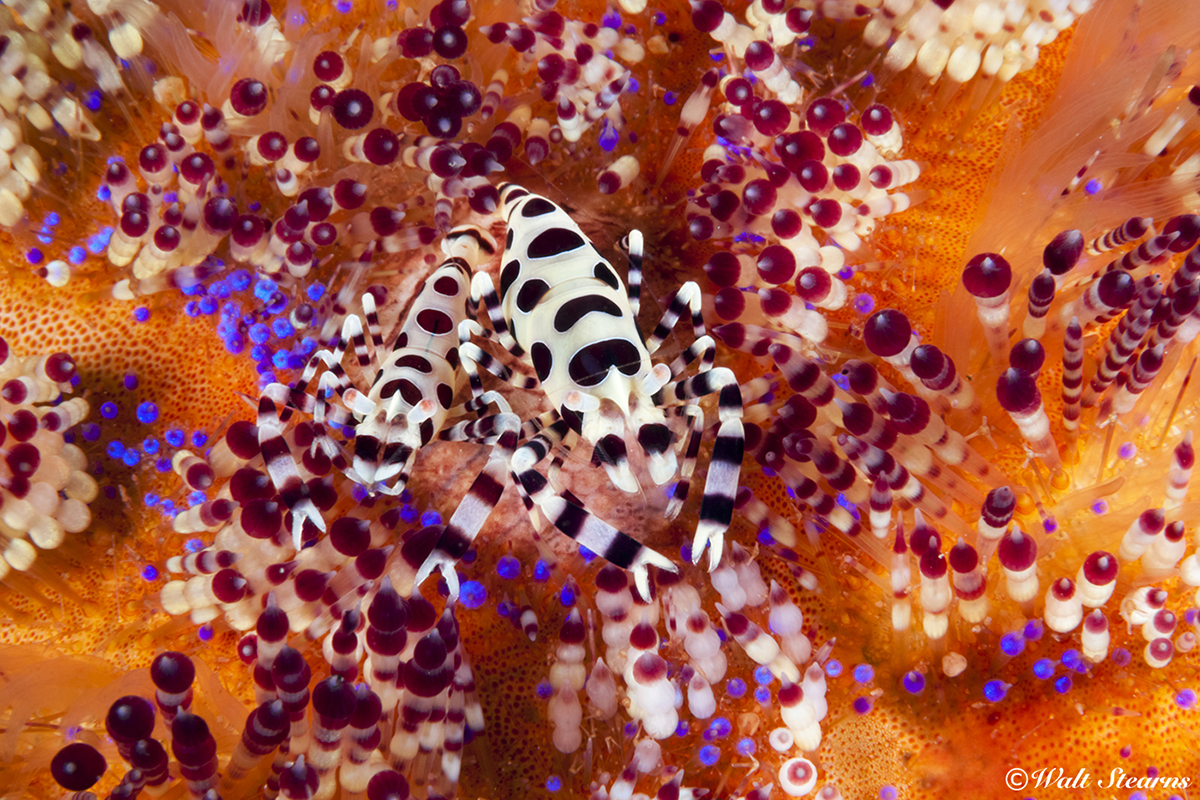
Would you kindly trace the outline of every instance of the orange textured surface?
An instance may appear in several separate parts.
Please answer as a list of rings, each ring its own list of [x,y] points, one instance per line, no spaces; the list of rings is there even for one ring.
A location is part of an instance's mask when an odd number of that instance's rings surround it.
[[[1166,670],[1151,670],[1141,662],[1141,638],[1110,613],[1114,644],[1134,652],[1128,668],[1105,662],[1064,696],[1029,674],[1033,661],[1062,651],[1048,636],[1008,663],[1005,676],[1021,675],[1002,705],[983,701],[980,677],[940,678],[940,650],[914,632],[904,669],[895,670],[885,571],[855,546],[827,538],[818,552],[802,551],[802,561],[822,582],[819,596],[788,586],[814,632],[815,647],[836,637],[835,656],[847,671],[829,682],[829,712],[818,760],[824,782],[836,783],[846,798],[878,798],[881,787],[895,787],[898,798],[1014,797],[1003,781],[1013,767],[1087,769],[1095,783],[1114,769],[1200,779],[1194,716],[1174,703],[1175,693],[1197,681],[1197,657],[1180,654]],[[148,664],[156,651],[168,648],[193,653],[216,672],[222,685],[246,704],[253,693],[234,652],[237,636],[228,630],[200,643],[191,624],[160,612],[157,583],[141,580],[139,569],[181,552],[186,539],[139,499],[150,491],[182,499],[178,481],[143,464],[125,469],[94,444],[87,451],[123,493],[97,502],[92,530],[44,558],[91,607],[82,609],[36,581],[13,580],[0,599],[28,616],[15,625],[0,624],[0,643],[45,645],[47,654],[67,656],[58,683],[100,687]],[[150,321],[135,323],[132,304],[96,298],[107,281],[102,269],[58,291],[28,277],[22,241],[3,243],[5,274],[0,280],[0,334],[20,353],[73,352],[94,412],[109,398],[121,404],[121,417],[105,424],[105,440],[137,441],[151,430],[134,419],[130,397],[159,404],[158,434],[166,426],[215,434],[230,421],[253,416],[239,393],[256,394],[252,363],[227,354],[206,318],[184,317],[184,300],[171,292],[149,298]],[[1038,68],[1015,79],[972,128],[965,143],[945,144],[958,123],[962,100],[905,148],[905,156],[929,164],[917,188],[932,193],[919,206],[882,224],[874,240],[882,270],[860,273],[851,291],[871,293],[877,307],[901,307],[925,336],[944,337],[934,317],[936,300],[954,289],[972,230],[986,210],[978,201],[998,161],[1012,118],[1034,127],[1070,45],[1066,35],[1042,50]],[[587,797],[589,782],[605,771],[614,776],[628,763],[633,745],[615,724],[585,719],[585,731],[596,737],[592,762],[553,751],[544,702],[535,697],[565,613],[552,586],[532,582],[520,591],[491,580],[492,601],[505,591],[536,609],[541,629],[536,645],[495,613],[494,603],[458,614],[487,720],[486,734],[467,748],[461,797],[547,797],[546,776],[562,777],[561,797]],[[709,250],[688,241],[678,198],[695,178],[711,130],[706,119],[657,196],[647,187],[678,118],[657,93],[664,87],[686,98],[709,55],[680,8],[672,8],[665,27],[684,36],[670,58],[651,60],[653,79],[622,101],[626,117],[642,140],[643,183],[611,199],[595,194],[595,175],[612,157],[587,138],[576,153],[514,176],[568,203],[604,252],[632,225],[647,231],[647,294],[660,298],[681,279],[696,278]],[[719,713],[734,721],[734,736],[722,744],[728,753],[742,734],[756,739],[760,761],[736,755],[706,768],[697,759],[701,731],[662,743],[672,762],[688,771],[685,785],[746,792],[752,783],[774,781],[765,734],[779,723],[777,709],[721,694]],[[0,794],[32,783],[29,796],[50,796],[54,789],[44,770],[59,742],[52,714],[26,731],[31,746],[15,764],[0,749]],[[1083,507],[1057,521],[1065,533],[1047,549],[1044,574],[1058,575],[1101,542],[1113,550],[1124,527],[1098,524]],[[536,554],[520,504],[509,496],[483,534],[475,574],[494,576],[495,561],[509,550],[528,558]],[[414,493],[447,513],[467,480],[460,450],[431,455],[414,480]],[[979,637],[956,631],[957,649],[979,663],[997,662],[999,634],[1022,624],[1022,612],[992,585],[995,625]],[[61,236],[72,241],[85,235],[89,215],[99,215],[93,181],[74,186],[68,207],[42,201],[68,218]],[[646,517],[640,537],[669,553],[695,527],[695,498],[676,523]],[[996,459],[1020,485],[1035,485],[1008,420],[991,420],[1001,447]],[[1149,462],[1139,478],[1131,462],[1108,472],[1137,484],[1164,476],[1169,453],[1146,436],[1138,441]],[[742,481],[780,513],[796,515],[784,489],[747,460]],[[555,539],[562,575],[571,574],[584,595],[594,591],[595,570]],[[29,669],[30,651],[0,649],[0,679]],[[908,668],[919,668],[930,680],[922,695],[910,698],[897,683]],[[929,97],[898,110],[910,132],[923,125]],[[836,329],[828,343],[839,356],[862,349],[850,330]],[[590,506],[620,514],[623,501],[593,488]],[[856,685],[848,671],[858,663],[873,664],[877,677],[869,687]],[[850,704],[877,686],[882,692],[868,716],[857,716]],[[744,377],[761,374],[762,364],[722,355]],[[784,562],[765,559],[764,577],[789,580]],[[751,664],[738,652],[729,671],[751,683]],[[1089,796],[1054,788],[1027,792],[1039,798]],[[750,546],[755,531],[736,522],[730,536]],[[75,722],[104,734],[96,715]],[[135,393],[121,385],[127,372],[140,379]],[[1096,461],[1101,437],[1081,446]],[[832,319],[852,325],[856,316],[847,310]],[[222,732],[234,733],[242,721],[226,719]],[[334,12],[328,7],[310,7],[314,19]],[[1042,379],[1044,388],[1058,379],[1051,368]],[[427,249],[406,263],[420,265]],[[112,150],[134,150],[126,140]]]

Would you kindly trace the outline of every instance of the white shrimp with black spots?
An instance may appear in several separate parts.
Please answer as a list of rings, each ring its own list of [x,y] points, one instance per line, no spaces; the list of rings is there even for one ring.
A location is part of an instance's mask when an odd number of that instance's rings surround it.
[[[680,475],[666,514],[676,516],[686,498],[704,424],[698,398],[718,392],[719,425],[704,492],[691,558],[696,562],[708,546],[711,570],[720,562],[724,533],[730,524],[744,447],[741,394],[731,370],[713,367],[715,346],[701,318],[701,292],[693,281],[681,286],[648,341],[636,324],[640,301],[642,238],[637,230],[628,235],[629,287],[561,207],[512,183],[500,186],[501,212],[509,228],[501,264],[499,294],[487,272],[474,274],[471,299],[485,303],[493,332],[486,333],[469,321],[464,323],[463,364],[477,397],[483,392],[477,366],[495,372],[495,359],[464,337],[471,332],[494,336],[512,353],[532,366],[553,409],[532,423],[537,433],[513,453],[512,472],[528,508],[535,506],[563,532],[612,563],[633,571],[643,596],[648,596],[648,565],[674,570],[672,562],[587,512],[570,493],[555,491],[535,467],[556,447],[567,451],[579,437],[593,444],[593,462],[604,466],[613,484],[624,491],[638,491],[638,482],[628,462],[628,434],[633,434],[653,481],[660,486]],[[695,341],[671,365],[650,361],[684,312],[690,312]],[[676,438],[667,423],[668,415],[686,419],[687,436]],[[698,362],[697,374],[685,378],[682,373],[693,362]]]
[[[478,228],[465,227],[453,230],[442,243],[447,258],[423,284],[393,340],[385,347],[373,296],[364,293],[362,302],[372,346],[369,351],[361,319],[347,314],[335,347],[314,353],[296,386],[268,385],[259,403],[259,439],[270,477],[293,516],[293,541],[298,550],[302,544],[305,519],[324,531],[325,522],[310,498],[283,433],[293,408],[312,415],[318,431],[311,446],[322,450],[332,459],[346,460],[345,475],[371,491],[396,496],[406,488],[417,453],[434,439],[472,441],[494,446],[496,452],[446,525],[447,530],[477,532],[499,499],[505,470],[520,433],[520,421],[500,396],[492,391],[472,398],[471,411],[495,402],[501,412],[478,419],[459,419],[467,410],[452,405],[460,374],[458,325],[474,314],[469,289],[472,269],[483,254],[494,252],[494,242]],[[341,447],[324,429],[327,425],[354,431],[351,458],[341,458]],[[347,345],[353,346],[362,377],[354,381],[341,366]],[[315,397],[306,392],[321,364],[325,365]],[[336,394],[344,406],[329,406],[325,397]]]

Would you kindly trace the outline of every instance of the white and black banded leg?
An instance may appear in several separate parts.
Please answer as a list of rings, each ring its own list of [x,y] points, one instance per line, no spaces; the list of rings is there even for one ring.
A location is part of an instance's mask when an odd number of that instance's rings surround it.
[[[438,434],[438,438],[443,441],[472,442],[491,446],[495,444],[504,431],[499,426],[499,421],[512,411],[503,411],[499,413],[473,419],[465,419],[447,426]],[[518,430],[518,442],[521,436]]]
[[[625,437],[620,433],[608,433],[594,443],[591,463],[593,467],[604,467],[612,484],[617,488],[628,493],[639,493],[640,487],[630,467]],[[644,425],[639,432],[639,438],[642,432],[652,430],[656,433],[665,432],[669,438],[669,431],[664,431],[666,425]],[[552,465],[552,472],[562,465],[561,458],[556,458],[556,463]],[[654,458],[653,454],[647,449],[646,454],[648,458]],[[673,475],[674,467],[672,463],[670,471]]]
[[[625,426],[626,420],[623,416],[610,421],[608,431],[593,441],[592,466],[602,466],[614,486],[627,493],[640,492],[639,484],[630,467],[625,436],[628,430]],[[650,423],[637,426],[636,432],[649,462],[650,471],[657,485],[661,485],[675,472],[674,459],[665,464],[661,458],[662,452],[653,452],[653,447],[647,449],[648,440],[670,442],[670,432],[663,423]],[[569,450],[581,436],[582,423],[578,412],[588,413],[599,408],[599,401],[595,396],[581,390],[572,390],[565,393],[561,414],[567,419],[571,433],[565,450]],[[653,396],[671,377],[665,365],[657,365],[640,379],[638,391],[647,397]],[[563,460],[558,458],[555,467],[560,467]]]
[[[702,310],[702,296],[698,286],[695,282],[690,281],[683,284],[675,294],[661,318],[660,322],[646,342],[646,347],[650,354],[654,354],[673,330],[676,324],[685,311],[690,311],[692,324],[697,340],[706,334],[701,316]]]
[[[565,442],[575,442],[572,437],[574,433],[567,422],[555,411],[551,410],[540,416],[541,428],[536,434],[529,436],[522,448],[529,450],[521,456],[527,463],[540,464],[550,453],[554,454],[548,479],[553,491],[561,492],[561,470],[562,460],[560,456]],[[535,532],[540,533],[545,523],[540,510],[518,480],[516,486]]]
[[[435,570],[441,572],[450,590],[449,604],[456,602],[459,592],[459,585],[455,566],[469,548],[499,501],[503,492],[505,476],[517,445],[521,426],[520,418],[510,412],[501,413],[466,423],[469,427],[461,430],[464,435],[469,431],[472,436],[479,435],[474,440],[483,443],[494,441],[494,445],[484,468],[474,481],[445,526],[433,549],[417,570],[414,587],[418,587]]]
[[[366,394],[357,388],[341,366],[341,361],[344,354],[344,346],[348,343],[353,345],[356,358],[360,368],[364,370],[372,364],[366,345],[366,340],[361,321],[356,315],[349,315],[344,322],[339,347],[333,354],[325,353],[316,354],[324,360],[329,371],[322,376],[322,381],[325,388],[330,389],[355,413],[364,417],[374,413],[376,407]],[[365,295],[364,300],[371,296]]]
[[[472,278],[471,287],[471,300],[477,304],[482,301],[487,312],[492,329],[502,345],[515,356],[519,357],[524,354],[524,349],[517,343],[510,330],[501,307],[501,301],[490,276],[484,272],[476,272]]]
[[[654,566],[673,573],[678,570],[670,560],[590,513],[572,498],[554,492],[545,476],[532,466],[518,467],[513,469],[513,478],[529,498],[556,528],[579,544],[611,563],[633,573],[636,586],[644,598],[650,596],[649,567]]]
[[[325,364],[340,380],[344,379],[348,382],[340,363],[344,356],[348,337],[347,333],[352,332],[354,328],[346,328],[352,318],[358,323],[357,317],[350,315],[344,318],[342,326],[342,333],[340,337],[335,336],[327,348],[320,349],[313,353],[294,389],[294,393],[305,393],[309,384],[315,375],[321,363]]]
[[[331,458],[341,453],[341,448],[327,434],[327,427],[331,425],[339,429],[352,428],[358,423],[353,414],[364,416],[375,411],[375,404],[353,385],[332,354],[326,351],[318,351],[309,363],[324,363],[330,367],[329,371],[322,373],[318,381],[315,397],[297,387],[288,388],[278,384],[272,384],[264,392],[283,405],[289,414],[292,408],[310,413],[319,432],[314,440],[313,448],[319,447]],[[346,407],[330,406],[328,396],[337,394]],[[352,472],[350,476],[358,482],[364,482]],[[289,416],[281,416],[281,421],[286,421]]]
[[[684,313],[689,311],[695,340],[671,365],[657,364],[643,380],[642,391],[655,398],[655,404],[661,406],[663,394],[659,391],[671,380],[675,379],[694,361],[700,359],[699,368],[701,372],[710,369],[715,358],[715,342],[706,334],[701,314],[701,297],[697,284],[690,282],[680,288],[668,306],[647,345],[648,351],[653,352],[660,347]],[[671,446],[675,440],[667,426],[659,423],[639,425],[636,434],[653,480],[658,485],[663,485],[675,475],[678,464],[676,452]],[[679,512],[682,499],[674,499],[668,511],[668,517],[673,518]],[[686,490],[689,483],[686,477],[675,488]],[[689,429],[688,442],[693,441],[693,429]]]
[[[350,414],[365,416],[375,411],[376,405],[348,381],[340,380],[336,374],[331,371],[323,373],[318,382],[313,412],[314,420],[322,424],[339,416],[338,407],[329,405],[329,398],[336,394],[344,405],[344,410]],[[356,423],[352,421],[348,423],[352,428]]]
[[[365,371],[369,366],[374,366],[374,371],[378,372],[378,362],[374,363],[367,346],[366,335],[362,322],[356,315],[349,315],[343,325],[342,337],[353,350],[359,369]],[[363,295],[362,302],[365,314],[376,316],[376,325],[378,321],[373,298],[369,293]],[[378,350],[374,351],[377,357]]]
[[[670,366],[671,377],[678,377],[692,362],[699,361],[698,374],[665,388],[663,395],[671,395],[695,411],[689,413],[690,422],[700,427],[689,427],[679,481],[668,507],[669,518],[678,513],[687,495],[699,448],[698,430],[703,428],[703,415],[691,401],[719,390],[719,428],[703,496],[700,519],[692,552],[693,562],[698,561],[701,550],[711,544],[710,569],[715,569],[720,560],[723,544],[723,534],[732,519],[733,502],[737,491],[744,444],[741,397],[735,377],[728,369],[714,369],[715,343],[707,333],[702,314],[701,296],[697,284],[688,281],[680,288],[664,313],[661,321],[646,344],[651,353],[658,349],[685,312],[689,312],[694,341]]]
[[[549,428],[547,435],[555,439],[561,445],[554,449],[554,454],[548,476],[552,487],[557,491],[561,489],[561,469],[563,462],[563,441],[561,428],[552,428],[552,426],[565,422],[557,411],[549,410],[538,416],[522,422],[522,439],[531,440]],[[545,523],[539,510],[518,483],[517,488],[536,535],[544,528]]]
[[[587,511],[572,494],[555,492],[547,478],[535,468],[551,450],[550,439],[544,431],[516,450],[511,461],[512,475],[528,508],[532,504],[557,528],[579,544],[615,565],[632,572],[637,586],[643,597],[649,597],[649,565],[672,572],[677,571],[675,565],[668,559]],[[546,429],[557,429],[558,423]],[[562,430],[570,430],[562,423]]]
[[[453,418],[472,413],[478,413],[492,404],[496,405],[501,413],[511,413],[511,407],[505,398],[497,392],[489,390],[449,410],[448,416]]]
[[[283,407],[280,413],[280,420],[285,423],[289,420],[294,409],[301,409],[304,399],[311,397],[307,392],[308,387],[323,362],[318,353],[324,351],[319,351],[312,355],[306,363],[301,375],[294,385],[287,387],[288,396],[285,400],[279,401]]]
[[[519,389],[532,389],[538,386],[538,379],[527,376],[516,376],[510,369],[484,350],[471,342],[465,342],[459,346],[460,359],[463,369],[467,374],[474,398],[466,404],[469,411],[479,410],[487,405],[479,399],[484,393],[481,377],[477,368],[481,367],[507,384]]]
[[[716,352],[715,343],[711,336],[703,335],[695,339],[691,345],[673,361],[670,367],[672,378],[677,378],[693,362],[699,362],[699,371],[703,372],[712,369],[715,362],[715,356]]]
[[[344,455],[342,446],[328,435],[328,429],[331,425],[340,430],[353,427],[358,423],[351,410],[345,407],[331,406],[327,397],[333,393],[337,378],[332,372],[324,372],[319,380],[316,396],[302,395],[308,401],[303,404],[312,416],[316,431],[312,447],[313,452],[319,447],[331,460],[338,455]],[[356,482],[365,484],[365,480],[349,465],[347,475]],[[344,392],[343,398],[363,398],[353,387],[351,391]],[[278,396],[272,395],[272,399],[279,401]],[[296,391],[291,390],[294,397]]]
[[[471,319],[466,319],[459,323],[458,329],[459,343],[458,349],[460,366],[467,375],[469,384],[472,394],[472,402],[477,402],[484,391],[479,371],[479,364],[490,371],[493,363],[498,363],[491,354],[487,353],[470,340],[473,334],[485,337],[485,331],[478,323]]]
[[[336,393],[355,413],[366,414],[374,410],[374,404],[367,401],[366,396],[356,389],[341,365],[347,342],[357,337],[362,338],[361,320],[352,315],[345,318],[341,337],[332,350],[319,350],[313,353],[297,384],[289,391],[293,401],[287,404],[291,407],[299,397],[307,396],[307,389],[322,362],[328,370],[320,376],[318,386],[317,413],[323,413],[324,396],[328,390]],[[285,423],[290,415],[290,409],[285,406],[285,413],[280,417]],[[365,339],[363,345],[365,358]]]
[[[278,404],[289,411],[298,411],[312,416],[316,406],[316,399],[308,393],[297,393],[292,387],[279,383],[272,383],[265,387],[262,394],[268,396]],[[280,417],[281,421],[287,421],[283,419],[281,412]]]
[[[703,372],[711,369],[715,361],[716,348],[714,340],[707,333],[701,310],[698,305],[689,303],[688,308],[691,313],[690,321],[693,334],[693,343],[673,361],[670,368],[673,379],[678,377],[691,363],[699,361],[698,371]]]
[[[697,285],[692,281],[681,286],[664,313],[662,319],[646,345],[651,353],[655,352],[674,328],[685,311],[690,312],[690,322],[693,334],[693,343],[675,358],[669,368],[672,378],[677,378],[693,362],[699,361],[698,372],[711,370],[715,360],[715,342],[707,333],[703,319],[701,294]]]
[[[679,513],[689,493],[691,480],[697,461],[704,421],[703,411],[698,405],[688,404],[674,408],[675,415],[687,417],[687,430],[682,458],[680,461],[679,478],[672,491],[665,515],[667,519],[674,519]]]
[[[533,463],[540,463],[548,455],[553,454],[550,470],[549,479],[555,491],[560,491],[561,482],[560,480],[561,468],[564,462],[562,454],[569,451],[578,441],[578,433],[558,412],[551,410],[539,418],[543,423],[536,435],[530,437],[525,446],[533,448],[537,455],[537,460]]]
[[[374,405],[352,385],[340,362],[345,352],[345,343],[361,332],[361,323],[357,317],[349,316],[343,324],[343,338],[339,340],[333,352],[322,350],[314,352],[296,387],[285,387],[281,384],[272,384],[265,389],[263,395],[284,407],[284,412],[276,416],[281,432],[293,409],[311,414],[315,425],[312,452],[319,448],[330,460],[344,455],[341,446],[328,435],[327,425],[332,424],[339,428],[352,427],[357,423],[351,412],[366,413],[374,410]],[[307,387],[322,363],[329,369],[320,375],[315,396],[308,394]],[[327,400],[328,393],[336,393],[350,408],[331,407]],[[348,467],[348,478],[365,485],[363,478],[354,471],[352,467]],[[276,488],[282,492],[282,486],[276,481]],[[276,474],[270,472],[273,482]],[[296,465],[292,458],[292,469]]]
[[[696,533],[691,555],[694,564],[698,561],[704,549],[709,546],[709,571],[718,567],[723,549],[723,535],[730,525],[740,478],[740,471],[744,450],[744,431],[742,423],[742,397],[736,378],[727,368],[716,368],[678,382],[665,390],[685,404],[718,391],[718,411],[719,425],[708,470]]]
[[[403,492],[408,483],[415,460],[416,452],[406,445],[400,444],[389,459],[379,463],[378,468],[398,463],[401,465],[393,478],[389,478],[390,483],[377,481],[371,482],[364,480],[357,481],[372,491],[391,496],[397,496]],[[362,459],[363,454],[356,450],[355,455]],[[355,437],[355,443],[359,442],[362,437]],[[372,448],[371,453],[377,453],[378,449]]]
[[[559,420],[561,416],[557,410],[550,410],[524,421],[523,426],[523,434],[524,438],[531,438],[550,425]]]
[[[318,448],[330,459],[344,454],[340,445],[328,434],[327,427],[332,426],[340,430],[345,427],[352,427],[356,422],[350,411],[341,407],[328,407],[324,401],[306,393],[297,396],[292,388],[278,383],[268,384],[263,391],[262,395],[271,399],[278,404],[308,414],[314,418],[313,434],[314,438],[309,452],[315,455]]]
[[[259,443],[268,473],[286,508],[292,512],[293,518],[292,531],[294,548],[299,551],[303,544],[303,528],[305,520],[309,520],[322,532],[326,530],[326,525],[319,511],[309,497],[308,487],[300,475],[289,445],[284,435],[284,426],[280,419],[275,402],[265,395],[259,399],[257,420]]]
[[[537,388],[539,383],[535,377],[515,374],[512,370],[489,353],[470,340],[473,334],[485,339],[495,338],[493,332],[480,326],[474,321],[469,319],[461,322],[458,329],[460,366],[467,374],[473,397],[467,404],[469,412],[479,410],[486,404],[479,399],[484,393],[479,368],[483,368],[506,384],[515,388],[525,390]]]
[[[551,460],[547,475],[551,485],[556,492],[564,492],[561,476],[566,457],[577,445],[580,439],[579,432],[565,419],[556,413],[556,418],[544,426],[539,433],[548,433],[553,437],[557,437],[553,447]],[[593,453],[592,463],[594,467],[599,462],[597,456],[598,450]]]
[[[378,363],[384,348],[381,324],[379,320],[374,296],[368,292],[362,296],[362,302],[367,329],[371,339],[374,357],[374,370],[376,374],[380,367]]]
[[[619,245],[626,253],[629,264],[627,279],[627,295],[632,316],[636,321],[640,310],[640,299],[642,283],[642,274],[644,254],[644,241],[641,232],[635,229],[630,231],[621,241]]]

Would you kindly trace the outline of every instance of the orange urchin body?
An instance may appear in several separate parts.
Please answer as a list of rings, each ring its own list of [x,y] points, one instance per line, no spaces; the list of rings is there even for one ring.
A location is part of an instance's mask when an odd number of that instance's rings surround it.
[[[930,680],[922,696],[910,697],[891,684],[868,716],[855,716],[850,703],[865,690],[844,677],[830,686],[830,727],[818,755],[827,781],[838,783],[845,797],[877,797],[881,786],[895,786],[899,797],[1009,796],[1002,782],[1010,767],[1070,762],[1102,775],[1120,764],[1155,766],[1163,774],[1197,774],[1195,749],[1173,691],[1195,677],[1194,665],[1179,657],[1166,671],[1149,670],[1135,655],[1127,670],[1105,665],[1090,681],[1079,680],[1068,702],[1047,683],[1021,680],[1002,709],[982,702],[978,682]],[[241,702],[248,702],[253,689],[235,655],[236,633],[220,629],[211,641],[199,642],[193,628],[160,613],[156,583],[143,580],[139,570],[180,552],[187,537],[172,532],[160,513],[138,502],[149,491],[168,493],[178,488],[143,466],[110,473],[111,483],[125,492],[100,501],[92,532],[45,559],[90,606],[29,599],[32,593],[55,596],[35,583],[17,580],[1,599],[26,615],[2,634],[5,644],[39,644],[38,658],[56,657],[55,685],[85,701],[87,693],[145,665],[167,647],[196,655]],[[248,362],[228,355],[203,321],[183,317],[184,298],[160,294],[148,302],[150,321],[135,322],[131,305],[100,297],[109,282],[102,267],[58,291],[28,277],[24,242],[6,235],[4,258],[8,276],[0,286],[0,333],[21,352],[73,352],[94,408],[125,393],[123,375],[138,375],[137,397],[155,400],[164,422],[212,434],[232,420],[253,418],[240,395],[256,393]],[[862,276],[853,289],[872,294],[877,306],[902,308],[920,330],[936,331],[935,300],[956,287],[968,239],[981,216],[980,193],[1002,151],[1007,124],[1036,125],[1042,105],[1053,92],[1071,37],[1063,36],[1043,51],[1037,70],[1015,79],[970,133],[968,147],[940,146],[957,117],[925,121],[921,102],[900,110],[910,131],[925,126],[906,156],[927,163],[920,185],[933,195],[879,230],[874,246],[885,269]],[[524,598],[538,614],[541,632],[535,645],[496,615],[493,604],[458,615],[489,727],[481,741],[468,748],[461,795],[509,797],[543,793],[547,774],[560,776],[568,794],[582,796],[601,771],[620,772],[632,748],[617,726],[588,720],[596,744],[590,761],[556,754],[537,689],[556,633],[566,614],[555,591],[543,584],[529,584]],[[648,258],[647,295],[658,297],[688,277],[700,279],[701,248],[688,237],[676,204],[699,170],[710,116],[659,187],[634,197],[600,198],[593,178],[607,157],[593,143],[553,175],[521,176],[572,199],[584,229],[605,247],[635,224],[661,245]],[[882,675],[892,646],[885,594],[842,559],[859,552],[842,541],[825,542],[819,550],[803,552],[802,561],[821,580],[822,594],[801,593],[784,561],[763,559],[764,577],[785,583],[806,613],[815,643],[837,638],[836,658],[843,664],[874,663]],[[415,480],[414,491],[448,514],[482,451],[461,445],[436,445]],[[682,44],[661,64],[655,80],[688,91],[708,59],[707,44],[688,27],[687,8],[668,8],[665,28],[683,31]],[[642,164],[658,164],[677,119],[674,114],[647,85],[624,111],[646,145]],[[730,790],[755,774],[751,756],[707,768],[689,756],[699,743],[695,733],[663,745],[687,765],[688,784]],[[53,791],[45,771],[54,737],[30,730],[34,745],[17,764],[0,761],[0,783],[17,786],[31,779],[34,794]],[[95,181],[72,186],[68,206],[49,196],[42,203],[67,218],[61,236],[86,236],[88,220],[99,214]],[[674,524],[646,518],[644,539],[669,552],[696,527],[693,504]],[[783,488],[746,460],[742,481],[779,513],[798,519]],[[759,734],[754,700],[749,696],[721,707],[737,738]],[[485,542],[526,527],[521,507],[510,497],[481,536]],[[999,439],[994,461],[1017,474],[1023,460],[1017,437],[992,420]],[[41,669],[26,650],[0,650],[0,669],[7,676]],[[832,347],[854,352],[853,315],[848,309],[833,319]],[[556,541],[563,568],[576,577],[580,593],[595,593],[580,558]],[[127,415],[105,429],[116,438],[135,441],[145,429]],[[475,574],[491,576],[501,549],[481,546]],[[984,660],[996,654],[996,637],[962,637]],[[746,379],[764,371],[752,358],[722,355]],[[134,152],[134,137],[116,120],[114,151]],[[242,720],[231,713],[218,739],[227,750]],[[735,522],[730,538],[752,545],[755,530]],[[527,533],[507,546],[526,555],[537,553]],[[122,683],[126,691],[146,690],[144,673]],[[750,675],[751,663],[739,654],[731,674]],[[324,4],[306,8],[313,20],[335,12]],[[1002,602],[1005,620],[1019,620],[1019,611]],[[135,109],[136,121],[157,119],[149,109]],[[211,705],[237,710],[228,697],[218,696]],[[1120,760],[1119,749],[1132,742],[1133,760]],[[577,9],[581,17],[602,13],[599,7]],[[88,457],[110,464],[96,445]]]

